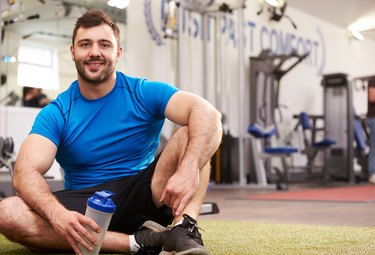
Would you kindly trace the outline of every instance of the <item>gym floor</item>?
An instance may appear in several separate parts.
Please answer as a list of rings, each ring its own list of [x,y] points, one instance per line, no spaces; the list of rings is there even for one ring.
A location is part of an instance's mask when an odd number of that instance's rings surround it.
[[[244,198],[254,194],[273,192],[277,192],[274,186],[263,188],[252,186],[230,186],[212,185],[207,194],[205,201],[217,203],[220,211],[218,214],[211,214],[201,215],[199,219],[232,220],[242,220],[256,222],[270,223],[293,224],[325,225],[340,226],[352,226],[375,227],[375,202],[369,203],[334,202],[288,201],[264,201],[244,199]],[[303,185],[298,185],[290,185],[288,190],[299,190],[309,188],[323,188],[309,184]]]
[[[327,225],[340,226],[352,226],[375,227],[375,202],[363,203],[341,202],[283,201],[270,201],[250,200],[244,198],[257,194],[272,193],[277,192],[275,186],[271,185],[268,187],[258,187],[254,185],[245,186],[227,185],[211,185],[204,201],[217,203],[220,211],[218,214],[211,214],[201,215],[199,219],[232,220],[241,220],[254,222],[292,224]],[[322,186],[310,184],[289,185],[289,190],[301,190],[315,188],[322,188]],[[340,183],[331,185],[333,186],[347,186],[347,184]]]

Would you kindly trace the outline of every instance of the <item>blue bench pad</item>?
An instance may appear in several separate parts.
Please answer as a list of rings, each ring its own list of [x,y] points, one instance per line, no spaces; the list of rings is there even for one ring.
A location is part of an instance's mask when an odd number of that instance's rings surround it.
[[[264,150],[265,153],[272,154],[289,154],[298,152],[298,149],[293,147],[266,147]]]

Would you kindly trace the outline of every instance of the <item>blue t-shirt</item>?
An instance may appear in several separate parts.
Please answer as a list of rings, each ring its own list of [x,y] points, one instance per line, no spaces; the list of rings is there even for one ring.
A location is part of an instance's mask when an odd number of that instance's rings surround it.
[[[116,83],[112,91],[107,95],[99,99],[89,100],[82,96],[77,81],[73,82],[70,87],[47,106],[43,108],[36,118],[30,133],[41,135],[51,140],[58,147],[56,159],[65,172],[65,189],[78,189],[96,185],[123,177],[137,174],[153,162],[155,152],[158,146],[162,127],[165,119],[164,111],[169,100],[177,89],[167,84],[159,82],[151,82],[144,79],[127,76],[120,72],[116,72]]]

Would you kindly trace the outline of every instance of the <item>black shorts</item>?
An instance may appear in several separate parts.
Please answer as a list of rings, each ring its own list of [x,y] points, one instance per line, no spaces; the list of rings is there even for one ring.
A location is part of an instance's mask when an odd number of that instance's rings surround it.
[[[152,200],[151,181],[155,168],[157,160],[155,160],[148,168],[134,176],[127,177],[117,180],[108,182],[92,187],[76,190],[65,190],[54,192],[54,194],[67,209],[79,212],[83,214],[85,213],[87,199],[94,194],[95,191],[108,190],[114,193],[113,200],[116,205],[116,209],[109,226],[109,230],[129,234],[133,233],[147,220],[152,220],[162,225],[166,226],[172,222],[173,218],[172,212],[169,207],[163,206],[157,209]]]

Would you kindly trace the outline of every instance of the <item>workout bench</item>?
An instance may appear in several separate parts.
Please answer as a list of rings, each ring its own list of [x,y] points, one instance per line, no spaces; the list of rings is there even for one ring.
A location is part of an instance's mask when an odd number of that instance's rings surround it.
[[[298,149],[290,146],[272,146],[272,140],[273,136],[277,134],[277,130],[274,126],[270,129],[264,129],[260,127],[256,124],[251,124],[248,129],[248,132],[251,136],[251,148],[252,150],[258,184],[262,186],[266,186],[269,180],[271,182],[276,182],[276,188],[279,190],[284,190],[288,189],[287,184],[289,180],[289,166],[285,160],[292,154],[298,152]],[[271,158],[279,158],[282,166],[282,170],[272,165]],[[276,170],[277,180],[272,180],[272,169]]]

